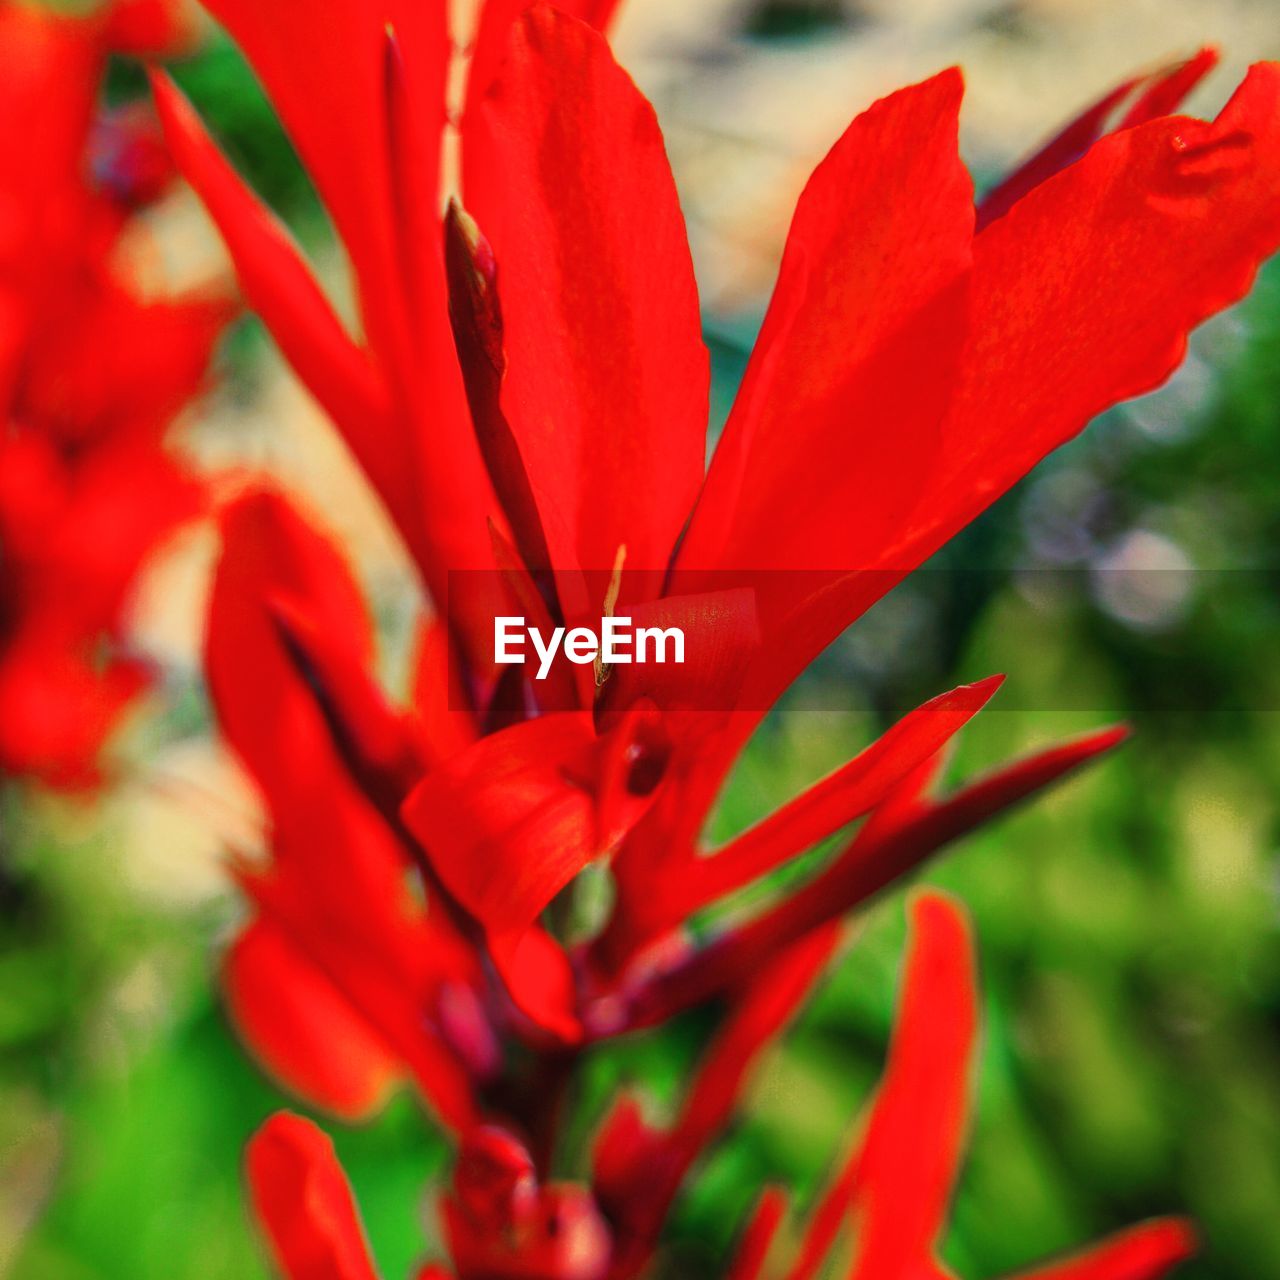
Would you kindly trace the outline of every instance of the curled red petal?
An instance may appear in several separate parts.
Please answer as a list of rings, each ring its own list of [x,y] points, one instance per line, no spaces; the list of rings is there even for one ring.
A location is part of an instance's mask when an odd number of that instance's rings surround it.
[[[589,784],[595,769],[597,740],[586,713],[560,713],[520,724],[488,737],[427,775],[406,800],[402,815],[445,886],[464,908],[496,935],[524,930],[559,890],[602,851],[597,841],[596,808]]]

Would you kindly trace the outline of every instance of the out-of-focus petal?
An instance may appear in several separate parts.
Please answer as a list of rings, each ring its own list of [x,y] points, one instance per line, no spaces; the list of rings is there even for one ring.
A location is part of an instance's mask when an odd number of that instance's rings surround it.
[[[283,929],[260,919],[249,926],[232,945],[224,960],[223,985],[232,1017],[267,1069],[289,1089],[344,1120],[369,1119],[406,1074],[402,1056],[379,1034],[311,959],[297,950]]]
[[[1168,1218],[1143,1223],[1118,1233],[1069,1257],[1018,1273],[1016,1280],[1158,1280],[1195,1253],[1198,1243],[1194,1230],[1185,1220]]]
[[[357,348],[340,323],[287,231],[241,180],[215,146],[187,100],[165,75],[154,73],[152,84],[168,143],[187,180],[194,186],[216,223],[231,253],[248,302],[261,316],[295,371],[336,423],[358,461],[401,518],[408,498],[401,446],[394,440],[388,395],[367,355]]]
[[[781,1188],[768,1187],[761,1195],[743,1232],[725,1280],[759,1280],[763,1275],[769,1249],[787,1211],[789,1197]]]
[[[246,1169],[253,1209],[267,1236],[275,1263],[286,1280],[378,1280],[351,1191],[329,1139],[314,1123],[289,1113],[277,1113],[259,1129],[247,1147]]]

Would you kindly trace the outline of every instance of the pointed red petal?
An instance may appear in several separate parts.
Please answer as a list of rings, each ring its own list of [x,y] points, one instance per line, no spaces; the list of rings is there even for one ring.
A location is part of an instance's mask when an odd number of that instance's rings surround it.
[[[386,26],[414,6],[365,4],[360,0],[336,0],[326,5],[322,21],[298,0],[209,0],[208,9],[229,31],[258,75],[331,214],[353,262],[361,288],[365,323],[375,347],[392,351],[402,336],[403,315],[399,304],[383,81],[383,54]],[[443,116],[444,28],[440,6],[416,6],[422,13],[435,12],[437,31],[431,40],[442,45],[422,60],[423,67],[438,63],[434,84],[424,75],[423,94],[434,99],[438,118]],[[409,27],[415,33],[424,25],[420,20]]]
[[[1103,138],[1079,161],[1034,189],[976,239],[970,336],[944,437],[944,449],[930,492],[907,527],[898,553],[905,565],[927,554],[1103,409],[1159,385],[1183,358],[1188,330],[1244,295],[1260,262],[1280,245],[1280,206],[1273,197],[1280,174],[1280,66],[1257,65],[1213,124],[1179,118],[1162,119]]]
[[[746,1079],[766,1050],[776,1041],[799,1010],[830,959],[839,937],[837,927],[828,927],[802,940],[741,988],[727,1018],[698,1067],[675,1123],[666,1135],[646,1128],[634,1112],[620,1111],[602,1153],[611,1160],[611,1184],[606,1191],[597,1175],[597,1191],[617,1225],[619,1239],[612,1280],[628,1280],[642,1271],[652,1253],[670,1207],[688,1171],[736,1111]]]
[[[387,392],[365,353],[359,350],[343,328],[288,233],[242,181],[215,146],[187,100],[167,77],[155,72],[151,82],[167,140],[175,160],[210,212],[227,244],[249,303],[259,313],[293,368],[341,429],[350,448],[375,485],[402,514],[407,497],[403,489],[406,478],[393,431]]]
[[[968,925],[959,908],[943,895],[922,893],[912,905],[912,933],[890,1054],[863,1140],[854,1195],[854,1212],[858,1231],[856,1260],[850,1280],[910,1274],[931,1259],[943,1227],[965,1136],[971,1064],[977,1028],[976,974]]]
[[[1195,1254],[1198,1242],[1194,1230],[1185,1220],[1167,1218],[1143,1223],[1116,1234],[1070,1257],[1019,1273],[1015,1280],[1159,1280],[1179,1264]]]
[[[1120,128],[1135,127],[1176,111],[1199,82],[1217,66],[1220,57],[1216,48],[1210,46],[1202,49],[1193,57],[1153,77],[1123,118]]]
[[[691,883],[684,905],[686,911],[695,909],[759,877],[877,806],[899,780],[937,753],[987,703],[1004,678],[996,676],[937,697],[905,717],[857,757],[690,870]]]
[[[789,1198],[784,1189],[769,1186],[761,1195],[743,1232],[725,1280],[761,1280],[771,1244],[787,1212]]]
[[[1105,131],[1116,110],[1140,86],[1145,86],[1122,119],[1118,128],[1130,128],[1174,111],[1193,88],[1218,62],[1217,50],[1206,47],[1194,57],[1146,79],[1140,77],[1130,78],[1096,102],[984,197],[977,212],[979,229],[1006,213],[1018,200],[1046,180],[1080,158]]]
[[[864,567],[921,491],[953,379],[963,319],[964,283],[970,259],[973,218],[971,183],[957,153],[957,121],[963,82],[955,70],[881,100],[856,119],[812,176],[797,206],[774,296],[679,557],[682,569],[789,570],[761,583],[762,591],[779,596],[779,604],[761,607],[762,617],[779,616],[782,604],[817,587],[799,571]]]
[[[501,75],[480,111],[468,118],[464,141],[467,207],[493,246],[508,358],[501,405],[523,456],[555,568],[607,570],[625,545],[628,569],[664,569],[702,478],[709,367],[700,336],[698,303],[683,221],[654,113],[592,28],[548,7],[536,7],[516,23]]]
[[[901,821],[878,823],[874,814],[850,844],[824,871],[759,916],[715,940],[687,964],[656,980],[634,1012],[641,1026],[670,1016],[673,1011],[698,1003],[757,966],[779,945],[784,945],[864,902],[952,841],[1055,782],[1121,742],[1128,731],[1114,727],[1021,759],[938,802],[895,805]],[[919,772],[928,773],[928,761]]]
[[[1138,81],[1130,78],[1106,94],[1082,113],[984,196],[978,207],[977,224],[979,229],[1005,214],[1018,200],[1045,180],[1080,158],[1104,132],[1115,111],[1132,93]]]
[[[275,1262],[286,1280],[378,1280],[351,1192],[328,1137],[313,1123],[291,1113],[277,1113],[261,1127],[248,1145],[246,1168],[253,1208],[268,1237]]]
[[[437,875],[455,899],[494,935],[520,932],[528,926],[557,892],[602,851],[597,842],[594,799],[585,783],[595,775],[596,738],[586,713],[562,713],[528,721],[486,738],[429,774],[408,797],[403,810],[404,821],[421,844]]]

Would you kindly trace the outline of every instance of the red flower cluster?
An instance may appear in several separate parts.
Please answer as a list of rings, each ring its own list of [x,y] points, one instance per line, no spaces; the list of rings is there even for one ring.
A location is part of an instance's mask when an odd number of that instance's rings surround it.
[[[1211,56],[1123,85],[978,206],[956,146],[961,79],[954,71],[888,97],[857,118],[813,175],[799,203],[773,298],[736,404],[704,476],[708,373],[684,228],[655,117],[598,33],[611,5],[484,5],[460,110],[446,110],[452,50],[443,5],[335,0],[320,21],[285,0],[217,0],[212,5],[259,72],[346,245],[355,274],[364,337],[347,333],[288,236],[233,172],[171,84],[155,80],[170,146],[224,233],[246,293],[385,501],[441,614],[423,629],[410,708],[393,707],[371,673],[375,638],[360,592],[338,551],[279,496],[253,492],[226,509],[206,647],[210,686],[222,731],[261,789],[271,823],[271,863],[239,871],[255,914],[226,959],[232,1015],[267,1067],[305,1099],[347,1118],[369,1114],[396,1082],[411,1081],[461,1143],[456,1183],[443,1214],[458,1276],[629,1277],[645,1266],[680,1180],[728,1115],[744,1072],[820,971],[840,918],[932,852],[1115,743],[1116,730],[1053,748],[942,796],[934,788],[948,742],[994,693],[996,679],[958,689],[919,708],[848,764],[716,852],[700,844],[714,798],[763,711],[839,631],[1095,414],[1169,375],[1193,326],[1243,295],[1259,262],[1280,244],[1280,69],[1258,66],[1214,122],[1165,115],[1212,63]],[[855,1205],[862,1274],[928,1276],[960,1122],[958,1075],[922,1065],[916,1036],[952,1035],[947,1061],[964,1064],[969,986],[954,916],[926,905],[901,1041],[865,1143],[832,1202],[838,1222]],[[622,1105],[600,1135],[591,1190],[543,1182],[559,1135],[564,1084],[584,1048],[716,996],[728,1003],[727,1021],[673,1129],[659,1133]],[[283,1119],[254,1146],[252,1176],[282,1262],[297,1276],[368,1276],[347,1192],[315,1132]],[[492,615],[515,612],[555,626],[623,610],[638,621],[681,622],[690,637],[686,666],[604,670],[558,664],[544,683],[493,663]],[[689,926],[855,820],[862,824],[802,886],[713,931]],[[608,858],[616,894],[603,927],[576,938],[551,926],[556,900],[589,864]],[[1155,1276],[1183,1247],[1163,1230],[1122,1242],[1066,1275]],[[442,218],[440,175],[452,121],[460,143],[461,197]],[[924,1017],[934,972],[963,991]],[[480,590],[449,591],[459,570],[480,571]]]
[[[165,49],[182,34],[163,4],[127,0],[88,20],[62,19],[21,4],[0,5],[0,415],[0,774],[33,776],[58,785],[90,781],[101,740],[149,678],[145,666],[119,652],[114,643],[127,590],[147,552],[199,505],[199,487],[164,454],[160,439],[170,419],[201,383],[213,343],[228,316],[227,305],[195,297],[151,302],[136,291],[119,259],[119,247],[138,211],[157,199],[172,175],[159,132],[149,117],[127,110],[103,115],[97,93],[109,52]]]

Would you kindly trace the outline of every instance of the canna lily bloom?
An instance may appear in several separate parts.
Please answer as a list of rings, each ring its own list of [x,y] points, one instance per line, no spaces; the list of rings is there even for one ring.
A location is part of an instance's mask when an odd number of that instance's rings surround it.
[[[1190,328],[1243,295],[1258,263],[1280,244],[1280,72],[1257,66],[1215,122],[1166,115],[1213,62],[1212,54],[1126,84],[1087,112],[978,207],[956,147],[962,82],[954,70],[886,98],[855,119],[803,191],[761,337],[708,473],[703,474],[707,373],[688,249],[656,119],[599,34],[607,5],[571,14],[519,3],[484,6],[460,111],[461,204],[438,218],[449,52],[444,7],[340,2],[321,24],[283,19],[283,5],[220,0],[211,6],[257,67],[347,246],[358,283],[362,336],[344,330],[288,237],[231,170],[175,88],[158,76],[156,93],[173,153],[223,231],[247,295],[384,498],[441,613],[424,633],[412,708],[391,707],[370,673],[368,642],[342,642],[332,549],[300,519],[229,520],[207,651],[215,704],[226,733],[265,793],[282,866],[272,919],[292,918],[288,945],[231,971],[232,1008],[260,1053],[304,1095],[348,1113],[370,1107],[392,1077],[413,1079],[433,1098],[432,1068],[405,1055],[424,1033],[449,1049],[442,1096],[459,1097],[457,1064],[477,1097],[494,1087],[480,1043],[511,1031],[547,1052],[654,1022],[712,996],[881,889],[937,849],[1117,743],[1110,729],[1012,764],[949,795],[936,792],[947,744],[995,692],[995,679],[957,689],[913,712],[851,762],[720,850],[704,850],[700,834],[725,777],[758,719],[813,656],[889,588],[1100,410],[1160,383],[1178,363]],[[367,977],[379,990],[378,1068],[317,1093],[312,1069],[328,1018],[369,1020],[338,954],[386,914],[409,910],[394,892],[357,928],[333,929],[376,893],[342,895],[343,872],[376,844],[388,886],[416,876],[425,912],[451,938],[438,972],[405,980],[402,963],[370,950]],[[512,609],[557,623],[614,611],[689,624],[690,668],[556,669],[545,683],[492,668],[492,615]],[[863,823],[808,884],[694,947],[687,922],[855,821]],[[587,864],[610,858],[617,896],[603,930],[570,948],[545,928],[544,910]],[[267,699],[288,699],[322,746],[305,792],[281,770],[293,718],[262,716]],[[447,1030],[440,984],[466,994],[466,1032]],[[475,569],[483,589],[451,591],[451,583]],[[715,710],[689,699],[699,684],[715,689]],[[289,569],[271,547],[287,523]],[[434,1098],[456,1126],[469,1115]]]
[[[796,1254],[784,1262],[770,1246],[788,1206],[781,1190],[768,1188],[741,1235],[735,1256],[720,1273],[730,1280],[810,1280],[821,1272],[859,1280],[920,1280],[951,1275],[938,1256],[965,1134],[977,1016],[974,958],[965,917],[948,898],[932,893],[917,897],[896,1025],[883,1078],[846,1160],[811,1211]],[[649,1263],[680,1184],[728,1119],[742,1082],[759,1053],[773,1041],[829,955],[831,936],[794,954],[781,978],[769,978],[711,1046],[672,1129],[653,1130],[629,1102],[614,1112],[597,1142],[591,1184],[540,1184],[527,1153],[515,1136],[492,1127],[475,1130],[462,1146],[450,1191],[440,1204],[449,1263],[428,1263],[418,1280],[626,1280]],[[290,1280],[374,1280],[376,1274],[349,1189],[326,1136],[310,1122],[284,1112],[269,1120],[250,1143],[247,1165],[252,1200],[280,1274]],[[1158,1280],[1194,1251],[1194,1235],[1181,1220],[1163,1219],[1140,1224],[1073,1255],[1019,1273],[1023,1280]],[[837,1273],[825,1272],[841,1236],[850,1239],[849,1259]]]
[[[442,6],[337,4],[327,24],[280,20],[281,5],[219,0],[213,6],[259,70],[345,241],[358,281],[363,337],[344,331],[288,238],[235,175],[171,84],[155,82],[171,148],[227,238],[248,297],[339,428],[398,523],[442,615],[424,637],[416,708],[389,709],[367,670],[327,639],[324,606],[296,594],[274,640],[331,736],[331,770],[354,780],[427,886],[424,894],[499,980],[502,1021],[566,1047],[659,1019],[732,986],[735,977],[855,906],[938,848],[1116,743],[1114,729],[1053,749],[940,798],[933,792],[947,743],[993,694],[996,680],[956,689],[912,713],[853,761],[717,852],[700,845],[708,813],[745,740],[771,703],[819,651],[895,583],[1102,409],[1160,383],[1178,364],[1190,328],[1243,295],[1259,262],[1280,244],[1280,71],[1257,66],[1214,122],[1166,115],[1213,62],[1212,54],[1126,84],[1088,112],[978,206],[956,146],[962,80],[954,70],[886,98],[855,119],[801,194],[773,298],[735,406],[704,476],[707,370],[688,246],[656,119],[595,28],[608,15],[511,4],[484,7],[460,112],[461,203],[438,219],[448,43]],[[495,609],[563,622],[624,609],[635,617],[688,623],[690,668],[558,669],[543,683],[514,668],[498,679],[488,651]],[[698,948],[688,943],[687,922],[857,820],[864,825],[801,890]],[[609,857],[617,896],[603,931],[568,950],[540,922],[546,907],[588,864]],[[216,617],[209,646],[219,718],[239,721],[240,755],[262,759],[273,731],[253,724],[258,698],[243,654],[217,640]],[[248,535],[227,542],[226,566],[268,562]],[[484,590],[450,592],[450,582],[479,567]],[[689,699],[699,685],[715,690],[714,711]]]
[[[160,195],[173,176],[154,122],[131,111],[103,113],[96,103],[109,52],[127,47],[155,53],[179,35],[167,5],[128,0],[87,19],[60,19],[24,5],[0,3],[0,106],[0,209],[0,544],[0,773],[71,785],[92,781],[101,742],[151,677],[143,664],[123,653],[117,641],[128,590],[144,558],[201,503],[199,486],[164,453],[160,438],[174,414],[197,390],[228,310],[226,303],[193,297],[151,302],[138,294],[119,258],[120,243],[135,213]]]
[[[784,955],[946,843],[1072,771],[1119,740],[1114,729],[1042,752],[941,797],[932,794],[946,742],[991,696],[993,681],[944,696],[909,717],[838,773],[706,861],[706,875],[681,890],[690,905],[774,869],[787,840],[804,843],[874,807],[870,818],[812,881],[699,949],[674,933],[646,952],[618,986],[599,982],[590,944],[567,948],[544,922],[510,914],[499,931],[488,907],[521,889],[457,867],[443,873],[400,816],[400,798],[425,773],[406,815],[411,825],[427,784],[463,840],[477,841],[504,811],[515,828],[533,814],[546,858],[556,857],[558,835],[571,855],[578,830],[605,821],[630,832],[647,799],[630,795],[627,782],[645,759],[647,718],[599,739],[580,716],[548,716],[474,742],[457,738],[436,632],[421,647],[413,710],[392,707],[369,674],[374,636],[360,591],[337,549],[280,496],[250,490],[220,513],[223,547],[212,594],[205,652],[209,686],[224,736],[258,785],[265,803],[271,856],[265,866],[243,861],[237,871],[255,914],[226,956],[223,978],[231,1016],[264,1065],[290,1091],[347,1120],[367,1116],[397,1084],[411,1083],[448,1128],[461,1135],[491,1112],[516,1113],[533,1129],[547,1101],[539,1079],[556,1075],[564,1053],[739,989],[760,958]],[[474,774],[462,774],[486,745],[502,747],[523,732],[540,735],[532,755],[483,754]],[[501,1048],[514,1042],[526,1047],[529,1079],[513,1079]],[[471,810],[476,790],[505,795],[506,810]]]

